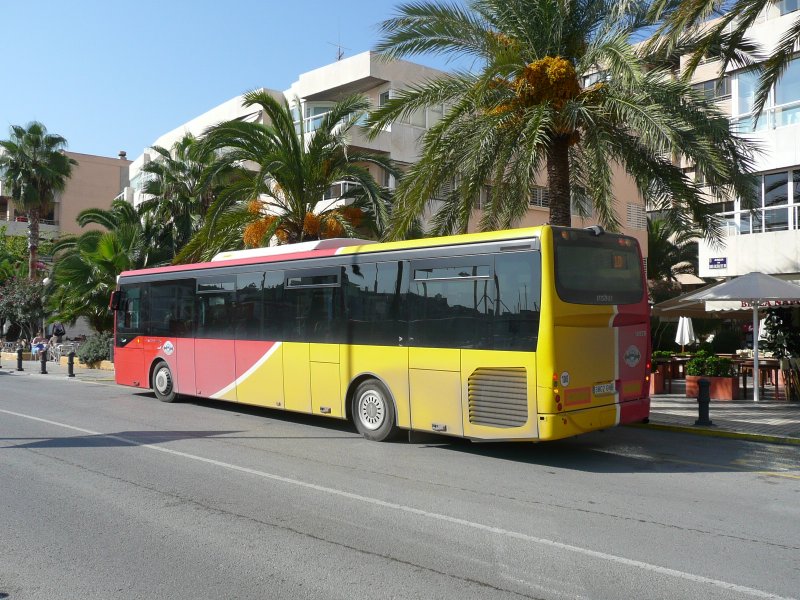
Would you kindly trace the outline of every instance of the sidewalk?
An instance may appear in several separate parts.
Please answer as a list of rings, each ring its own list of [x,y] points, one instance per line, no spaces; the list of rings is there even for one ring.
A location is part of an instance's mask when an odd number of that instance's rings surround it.
[[[20,375],[34,375],[40,377],[67,378],[68,368],[66,364],[60,364],[49,360],[46,364],[47,375],[41,374],[41,361],[25,360],[22,363],[23,371],[19,373],[16,369],[17,365],[16,354],[10,353],[2,353],[2,359],[0,371],[16,373]],[[74,364],[74,379],[89,381],[93,381],[114,382],[114,371],[105,369],[90,369],[80,363],[76,357]]]
[[[709,414],[713,426],[698,426],[694,424],[698,417],[698,405],[695,398],[685,398],[685,380],[673,380],[672,393],[651,396],[651,407],[650,422],[645,427],[723,437],[730,437],[757,441],[800,445],[800,402],[789,402],[785,400],[775,400],[774,389],[766,385],[764,397],[757,403],[752,400],[726,401],[711,400]],[[752,390],[752,380],[750,380],[748,389]]]

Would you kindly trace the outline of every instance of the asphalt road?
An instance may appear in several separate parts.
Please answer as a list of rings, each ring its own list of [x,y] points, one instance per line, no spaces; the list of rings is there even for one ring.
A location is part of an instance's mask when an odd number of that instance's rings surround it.
[[[0,371],[0,599],[379,598],[485,599],[498,598],[787,598],[800,596],[800,449],[623,427],[547,445],[479,444],[428,435],[397,443],[379,444],[361,439],[347,423],[214,402],[159,403],[154,397],[126,387]]]

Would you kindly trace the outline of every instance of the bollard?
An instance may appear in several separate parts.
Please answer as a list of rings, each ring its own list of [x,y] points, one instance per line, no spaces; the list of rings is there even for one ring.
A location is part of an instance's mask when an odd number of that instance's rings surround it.
[[[40,359],[41,369],[40,373],[43,374],[48,374],[47,369],[47,350],[45,349],[40,352]]]
[[[22,360],[23,351],[21,347],[17,349],[17,371],[23,371]]]
[[[698,403],[698,418],[695,422],[695,425],[700,426],[709,426],[713,425],[709,417],[710,393],[710,381],[706,379],[700,379],[698,382],[698,386],[699,390],[697,399]]]
[[[75,353],[76,352],[72,351],[68,353],[68,364],[67,362],[68,370],[68,377],[74,377],[74,363]]]

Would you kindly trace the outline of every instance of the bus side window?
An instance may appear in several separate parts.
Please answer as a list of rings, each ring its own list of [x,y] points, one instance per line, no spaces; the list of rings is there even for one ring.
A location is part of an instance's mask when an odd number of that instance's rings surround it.
[[[344,268],[342,287],[345,299],[347,328],[346,339],[349,344],[398,345],[400,336],[405,337],[405,333],[399,331],[398,316],[399,276],[399,262],[381,262],[379,263],[363,263],[351,265]]]
[[[235,279],[230,278],[213,277],[215,278],[197,279],[197,298],[198,314],[197,333],[195,337],[213,339],[233,339],[234,335],[233,319],[234,313],[235,287]]]
[[[194,316],[194,301],[195,279],[183,279],[174,281],[151,283],[149,291],[150,322],[148,334],[158,336],[173,336],[182,337],[192,335]]]
[[[263,340],[264,303],[263,298],[263,285],[265,272],[257,273],[244,273],[237,275],[237,285],[235,319],[235,331],[236,339],[253,340]]]
[[[423,260],[411,262],[411,279],[409,292],[407,296],[409,313],[409,335],[414,346],[433,347],[485,349],[492,349],[492,322],[494,315],[494,283],[492,275],[492,257],[477,256],[464,258]]]
[[[263,286],[264,314],[264,326],[263,339],[272,341],[284,339],[286,327],[289,317],[289,312],[284,300],[284,271],[268,271],[265,275]]]
[[[495,274],[497,294],[494,328],[494,348],[500,350],[536,350],[538,337],[541,290],[541,261],[539,253],[527,252],[516,252],[497,255],[495,261]]]
[[[319,343],[336,343],[343,342],[343,319],[342,292],[340,284],[341,269],[322,268],[286,272],[285,296],[287,313],[286,327],[286,340]]]

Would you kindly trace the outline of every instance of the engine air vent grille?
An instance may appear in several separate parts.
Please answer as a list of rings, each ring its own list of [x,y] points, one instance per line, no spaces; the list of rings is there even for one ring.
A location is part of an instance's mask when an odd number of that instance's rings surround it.
[[[518,427],[523,425],[528,421],[527,377],[525,368],[478,368],[470,376],[468,382],[468,403],[470,423],[480,425],[505,428]]]

